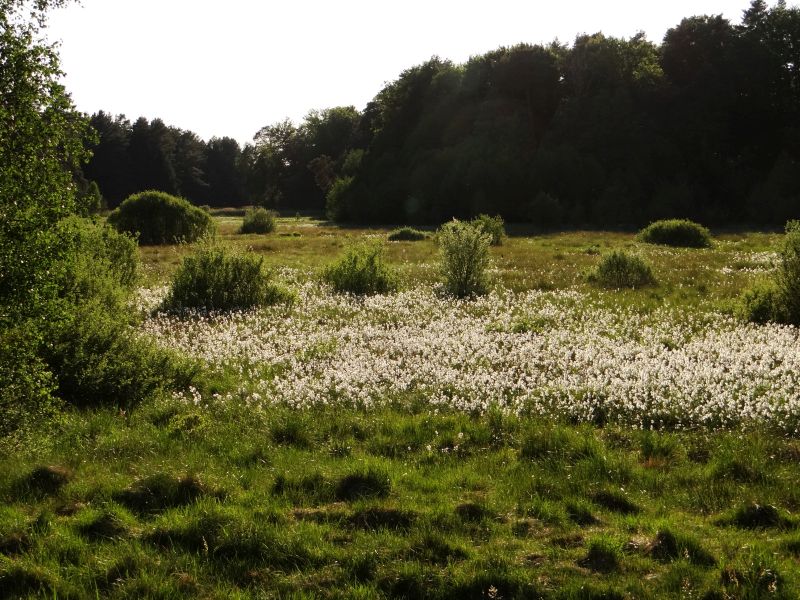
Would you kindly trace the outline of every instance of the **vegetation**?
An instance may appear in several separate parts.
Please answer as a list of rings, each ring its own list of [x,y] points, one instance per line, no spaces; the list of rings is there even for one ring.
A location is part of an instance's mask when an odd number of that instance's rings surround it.
[[[252,233],[259,234],[265,234],[273,232],[276,227],[276,222],[277,214],[273,211],[269,211],[262,207],[259,207],[246,210],[240,231],[243,235]]]
[[[195,254],[186,257],[173,277],[169,291],[162,305],[165,310],[201,309],[211,311],[222,311],[239,310],[278,303],[290,299],[288,292],[272,283],[270,274],[265,271],[262,258],[251,254],[232,251],[221,244],[206,240]]]
[[[335,262],[327,266],[323,271],[322,277],[336,292],[363,295],[390,293],[398,288],[397,276],[392,268],[385,262],[383,245],[377,242],[351,245],[347,248],[343,256]]]
[[[445,289],[450,294],[459,298],[482,295],[488,291],[489,285],[487,270],[490,263],[489,247],[492,242],[491,233],[485,233],[483,229],[472,224],[454,220],[442,226],[437,235],[440,251],[440,267]]]
[[[138,236],[139,243],[148,245],[170,244],[180,242],[193,242],[213,231],[213,223],[208,213],[200,208],[192,205],[184,199],[172,196],[166,193],[157,191],[145,191],[131,196],[109,215],[108,222],[119,231]]]
[[[757,282],[740,309],[754,320],[800,323],[800,223],[788,222],[785,235],[725,233],[710,252],[641,244],[630,234],[582,231],[533,236],[519,224],[502,244],[502,217],[447,221],[435,237],[412,244],[355,243],[323,271],[327,286],[312,276],[344,240],[383,238],[387,233],[300,218],[281,220],[280,234],[264,238],[238,236],[247,212],[200,210],[159,192],[141,194],[142,223],[171,245],[138,246],[133,236],[86,217],[98,208],[98,196],[79,171],[86,143],[132,149],[171,185],[208,187],[188,156],[204,156],[191,136],[145,120],[128,139],[112,126],[95,141],[59,83],[58,55],[40,42],[47,12],[62,0],[6,0],[0,11],[0,165],[0,469],[0,596],[12,598],[184,597],[461,598],[798,598],[800,444],[798,328],[732,320],[739,290]],[[311,113],[299,128],[288,122],[265,128],[228,166],[246,164],[260,202],[282,204],[311,189],[339,220],[433,221],[484,213],[539,215],[536,222],[619,222],[700,207],[711,223],[758,210],[769,221],[791,211],[796,193],[794,142],[796,72],[786,67],[798,10],[754,0],[741,28],[715,17],[684,20],[657,49],[644,40],[581,36],[573,48],[520,46],[473,59],[461,69],[434,59],[387,86],[362,115],[351,108]],[[213,221],[228,245],[207,238],[196,250],[166,231],[207,230]],[[766,115],[758,132],[729,116],[733,114]],[[277,267],[297,296],[272,284],[270,267]],[[414,284],[396,293],[397,271]],[[654,283],[650,262],[659,272],[658,289],[631,289]],[[158,205],[169,205],[168,217],[152,218]],[[109,219],[119,226],[127,201]],[[296,297],[296,305],[269,306]]]
[[[773,279],[760,281],[746,290],[742,297],[740,313],[745,319],[758,323],[773,322],[800,325],[800,221],[789,221],[786,225],[786,233],[780,250],[778,270]]]
[[[228,137],[203,143],[197,136],[156,121],[115,119],[101,112],[91,119],[101,138],[85,171],[113,206],[135,190],[155,188],[213,206],[255,203],[291,211],[312,208],[339,222],[440,224],[452,218],[469,219],[481,213],[500,214],[507,222],[530,222],[542,227],[641,227],[656,219],[685,217],[714,226],[746,223],[778,225],[796,216],[800,175],[796,122],[800,122],[796,47],[800,8],[781,2],[769,7],[763,0],[754,0],[738,25],[718,15],[688,16],[668,31],[661,43],[651,43],[641,34],[627,39],[598,34],[578,36],[572,44],[520,45],[495,49],[459,65],[436,58],[409,68],[382,88],[362,112],[350,106],[313,111],[300,123],[281,121],[259,129],[253,144],[241,148]]]
[[[644,260],[637,256],[629,254],[623,251],[615,251],[602,257],[601,261],[589,276],[589,281],[603,287],[614,289],[625,288],[639,288],[655,284],[656,281],[651,268]]]
[[[639,232],[638,238],[643,242],[678,247],[701,248],[707,248],[712,246],[712,240],[708,229],[692,221],[684,219],[672,219],[655,221]]]
[[[505,235],[504,220],[499,216],[491,217],[485,214],[481,214],[471,221],[471,225],[476,228],[482,233],[490,237],[492,246],[498,246],[502,244]]]
[[[427,234],[423,231],[409,227],[402,227],[389,232],[388,237],[388,241],[420,241],[427,238]]]
[[[301,411],[277,407],[261,411],[237,402],[195,403],[162,398],[148,402],[124,419],[110,409],[68,415],[61,429],[53,434],[49,450],[0,458],[0,581],[7,596],[107,597],[256,597],[302,594],[323,598],[360,597],[510,598],[673,598],[677,596],[795,598],[800,592],[796,578],[797,517],[791,509],[798,499],[794,483],[800,477],[795,440],[756,433],[651,432],[613,426],[579,426],[492,413],[480,418],[453,412],[364,411],[323,408]],[[298,431],[298,436],[264,436],[277,429]],[[522,452],[532,441],[547,452]]]

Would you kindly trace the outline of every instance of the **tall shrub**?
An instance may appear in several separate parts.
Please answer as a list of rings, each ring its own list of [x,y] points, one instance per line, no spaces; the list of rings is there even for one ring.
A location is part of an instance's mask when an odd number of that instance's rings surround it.
[[[213,221],[207,212],[183,199],[158,191],[145,191],[131,196],[109,215],[108,221],[117,231],[138,235],[139,243],[147,245],[170,244],[184,242],[194,242],[214,230]]]
[[[329,283],[337,292],[364,295],[388,293],[398,288],[397,276],[385,261],[383,245],[377,242],[356,244],[347,248],[343,256],[323,271],[323,279]]]
[[[501,245],[506,235],[503,218],[498,215],[491,217],[485,214],[481,214],[471,221],[471,225],[479,230],[480,232],[489,236],[491,245],[496,246]]]
[[[265,234],[270,233],[275,230],[277,223],[277,212],[269,210],[262,207],[248,209],[245,214],[242,225],[240,229],[240,233],[245,234]]]
[[[270,275],[263,266],[263,258],[251,253],[244,253],[231,250],[220,244],[209,241],[203,243],[198,251],[193,255],[186,257],[173,278],[169,292],[161,308],[169,310],[196,309],[217,310],[247,309],[263,305],[267,305],[290,299],[288,293],[272,282]]]
[[[454,220],[442,226],[438,233],[438,240],[440,248],[440,267],[445,289],[450,294],[459,298],[485,294],[489,287],[487,270],[490,263],[489,248],[493,237],[469,223]]]
[[[742,294],[740,306],[740,315],[749,321],[762,323],[770,321],[800,326],[800,221],[787,221],[786,234],[779,253],[780,262],[774,279],[757,282]]]

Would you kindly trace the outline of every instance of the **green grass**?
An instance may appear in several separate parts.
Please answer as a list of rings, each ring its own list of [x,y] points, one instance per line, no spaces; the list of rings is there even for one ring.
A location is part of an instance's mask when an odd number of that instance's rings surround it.
[[[280,408],[258,411],[235,404],[208,407],[209,425],[200,433],[169,426],[197,409],[176,400],[154,400],[128,416],[108,411],[70,413],[44,449],[0,461],[0,583],[7,596],[90,597],[279,597],[302,592],[315,597],[487,597],[493,587],[502,598],[543,597],[671,597],[677,587],[698,597],[723,590],[735,597],[756,597],[767,576],[779,582],[779,597],[797,597],[799,494],[795,484],[800,478],[798,441],[761,434],[635,431],[619,427],[574,426],[499,415],[479,417],[446,413],[317,409],[302,413]],[[767,475],[740,474],[732,464],[758,465]],[[582,586],[597,596],[575,595]]]
[[[616,425],[582,425],[490,412],[480,416],[431,409],[422,402],[396,403],[406,409],[315,408],[300,412],[281,407],[257,408],[233,401],[200,406],[160,396],[127,413],[108,409],[74,410],[24,448],[0,454],[0,598],[554,598],[795,598],[800,596],[800,441],[766,432],[640,431]],[[512,224],[502,246],[492,248],[495,282],[512,290],[577,288],[595,301],[629,305],[643,311],[669,306],[730,311],[741,289],[760,275],[764,253],[776,250],[778,234],[718,234],[714,250],[682,250],[642,244],[626,233],[572,232],[534,236]],[[242,216],[214,217],[225,243],[258,253],[269,267],[293,267],[313,277],[350,243],[366,236],[385,237],[388,230],[339,228],[305,218],[281,219],[270,237],[237,235]],[[599,256],[616,250],[635,251],[658,272],[658,286],[644,290],[611,291],[592,287],[585,278]],[[388,244],[387,261],[402,271],[406,285],[432,285],[437,278],[435,241]],[[191,246],[142,247],[148,285],[164,284]],[[509,330],[547,334],[549,322],[522,317]],[[209,376],[206,392],[236,390],[241,384],[235,373],[218,381]]]

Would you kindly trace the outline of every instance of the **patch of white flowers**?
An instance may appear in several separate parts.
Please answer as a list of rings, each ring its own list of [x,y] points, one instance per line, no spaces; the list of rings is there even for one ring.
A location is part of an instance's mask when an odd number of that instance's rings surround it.
[[[617,421],[640,427],[745,427],[758,424],[797,434],[800,424],[800,336],[794,327],[747,325],[720,314],[693,314],[666,308],[647,314],[608,305],[576,291],[496,292],[476,301],[458,301],[439,297],[433,290],[419,288],[392,295],[362,299],[331,294],[323,285],[307,281],[299,284],[299,297],[294,306],[225,314],[155,315],[145,320],[144,331],[166,347],[176,348],[234,376],[240,384],[238,395],[257,406],[281,402],[297,408],[325,405],[372,406],[409,403],[481,413],[493,407],[519,414],[559,415],[582,421]],[[142,307],[158,305],[159,291],[142,294]]]

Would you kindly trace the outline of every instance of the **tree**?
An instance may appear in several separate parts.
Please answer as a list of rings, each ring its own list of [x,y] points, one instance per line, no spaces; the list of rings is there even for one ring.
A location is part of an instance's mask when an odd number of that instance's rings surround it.
[[[32,6],[21,0],[0,0],[0,186],[0,325],[18,322],[21,317],[42,316],[41,312],[55,293],[51,268],[61,246],[51,231],[56,222],[75,209],[75,191],[71,174],[88,155],[83,144],[90,139],[86,120],[77,112],[59,80],[61,76],[57,52],[43,38],[47,9],[66,3],[59,0],[38,0]]]

